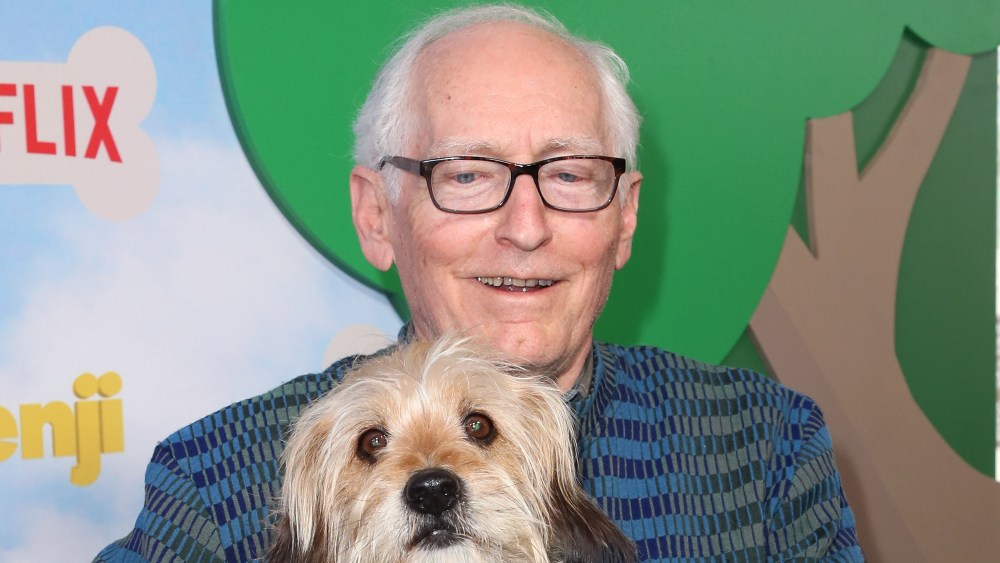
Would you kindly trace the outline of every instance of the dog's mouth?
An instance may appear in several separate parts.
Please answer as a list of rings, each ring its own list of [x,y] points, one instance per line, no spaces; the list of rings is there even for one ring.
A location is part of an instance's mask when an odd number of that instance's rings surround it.
[[[463,540],[466,536],[461,534],[452,524],[439,520],[422,525],[410,541],[408,547],[410,549],[427,549],[429,550],[447,548]]]

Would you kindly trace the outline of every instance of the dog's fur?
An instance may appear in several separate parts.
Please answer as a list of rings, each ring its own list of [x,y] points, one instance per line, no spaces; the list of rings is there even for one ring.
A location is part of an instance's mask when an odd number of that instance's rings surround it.
[[[270,562],[468,562],[634,561],[635,546],[592,502],[575,482],[572,416],[551,380],[533,377],[462,340],[444,339],[434,344],[416,343],[368,361],[303,414],[295,426],[283,456],[285,474]],[[470,415],[483,415],[493,426],[493,433],[484,440],[484,427],[467,424]],[[414,495],[415,479],[434,488],[429,511],[421,499],[425,489]]]

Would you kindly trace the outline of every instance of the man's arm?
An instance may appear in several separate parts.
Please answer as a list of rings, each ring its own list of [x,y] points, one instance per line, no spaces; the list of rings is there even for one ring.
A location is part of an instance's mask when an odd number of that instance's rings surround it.
[[[96,562],[179,562],[252,561],[266,550],[268,538],[268,504],[280,491],[279,460],[289,425],[307,405],[330,390],[359,357],[352,356],[340,360],[322,373],[303,375],[261,395],[230,405],[179,430],[157,446],[145,475],[145,502],[132,533],[104,549],[96,558]]]
[[[772,466],[774,481],[770,486],[770,518],[767,528],[768,551],[771,557],[780,560],[864,561],[856,534],[854,517],[844,495],[839,472],[835,464],[830,435],[819,408],[809,398],[798,396],[793,399],[790,417],[784,426],[783,435],[776,438]]]
[[[182,470],[168,447],[160,444],[155,449],[145,475],[145,499],[143,508],[132,531],[125,537],[102,550],[95,559],[93,563],[174,562],[214,562],[225,561],[225,556],[221,543],[218,525],[189,475]]]

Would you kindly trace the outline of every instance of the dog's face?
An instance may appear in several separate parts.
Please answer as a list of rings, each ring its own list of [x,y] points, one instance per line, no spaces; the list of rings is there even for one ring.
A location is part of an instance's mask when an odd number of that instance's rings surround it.
[[[443,341],[435,345],[413,344],[387,356],[368,361],[326,397],[309,409],[297,422],[283,457],[286,469],[282,515],[270,561],[434,562],[477,561],[623,560],[635,549],[608,519],[594,507],[575,482],[571,415],[552,382],[510,373],[510,367],[475,354],[459,342]]]

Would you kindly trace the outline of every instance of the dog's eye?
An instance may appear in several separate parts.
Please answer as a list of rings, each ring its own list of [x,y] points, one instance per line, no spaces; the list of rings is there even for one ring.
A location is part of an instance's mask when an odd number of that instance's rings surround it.
[[[478,413],[472,413],[465,418],[464,425],[464,430],[468,437],[475,441],[483,443],[489,443],[494,438],[495,434],[494,426],[492,420],[486,416]]]
[[[373,428],[364,432],[359,439],[357,450],[360,457],[368,461],[374,461],[378,451],[386,447],[388,440],[386,433],[382,430],[377,428]]]

